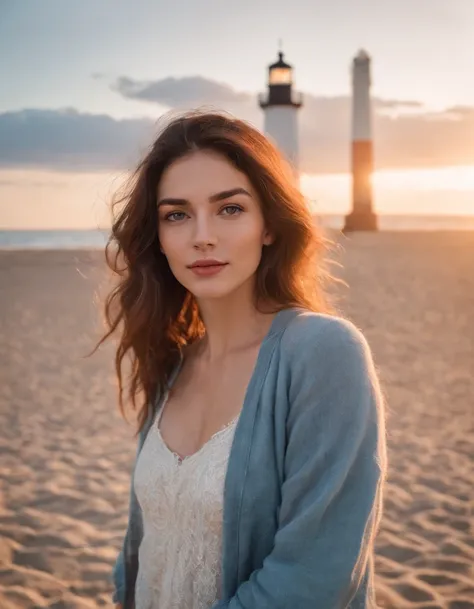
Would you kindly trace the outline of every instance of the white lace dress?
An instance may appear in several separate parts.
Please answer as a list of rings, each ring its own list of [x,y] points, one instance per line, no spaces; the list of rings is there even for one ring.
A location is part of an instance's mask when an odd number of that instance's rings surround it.
[[[134,488],[143,513],[144,534],[139,550],[139,565],[135,594],[135,609],[209,609],[220,597],[221,542],[224,483],[230,449],[238,417],[217,433],[197,452],[182,460],[166,446],[159,429],[163,403],[148,433],[136,465]]]

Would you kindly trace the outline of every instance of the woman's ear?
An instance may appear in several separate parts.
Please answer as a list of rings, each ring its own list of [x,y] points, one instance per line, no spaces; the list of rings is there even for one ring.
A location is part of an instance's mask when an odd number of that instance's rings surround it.
[[[266,230],[265,231],[263,237],[263,245],[267,246],[272,244],[274,241],[274,237],[272,233],[270,231]]]

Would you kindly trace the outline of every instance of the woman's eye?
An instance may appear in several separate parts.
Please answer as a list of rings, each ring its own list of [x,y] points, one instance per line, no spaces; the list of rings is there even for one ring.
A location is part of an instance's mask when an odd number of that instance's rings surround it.
[[[243,210],[240,206],[236,205],[229,205],[224,207],[220,212],[225,214],[223,215],[237,215],[238,213],[243,211]]]
[[[167,221],[174,222],[181,220],[185,216],[184,212],[172,212],[165,216],[165,220]]]

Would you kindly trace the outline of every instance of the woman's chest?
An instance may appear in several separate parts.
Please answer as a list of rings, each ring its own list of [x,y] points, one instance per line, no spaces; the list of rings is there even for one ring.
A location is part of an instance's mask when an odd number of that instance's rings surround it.
[[[255,354],[251,353],[243,357],[236,358],[210,371],[192,364],[180,374],[160,410],[158,425],[165,443],[175,452],[183,456],[188,456],[197,452],[217,434],[235,421],[241,414],[254,364]]]

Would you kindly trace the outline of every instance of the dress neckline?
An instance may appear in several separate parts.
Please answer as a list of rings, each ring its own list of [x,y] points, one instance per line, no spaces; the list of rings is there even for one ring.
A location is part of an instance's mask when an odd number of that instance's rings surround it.
[[[213,443],[214,439],[228,430],[236,424],[240,416],[240,413],[216,432],[197,450],[193,454],[182,456],[178,453],[172,450],[168,445],[161,434],[160,425],[162,414],[171,392],[168,390],[157,413],[153,426],[157,433],[160,440],[166,451],[172,455],[176,460],[178,465],[182,465],[186,461],[188,461],[198,456],[205,451],[208,446]]]

